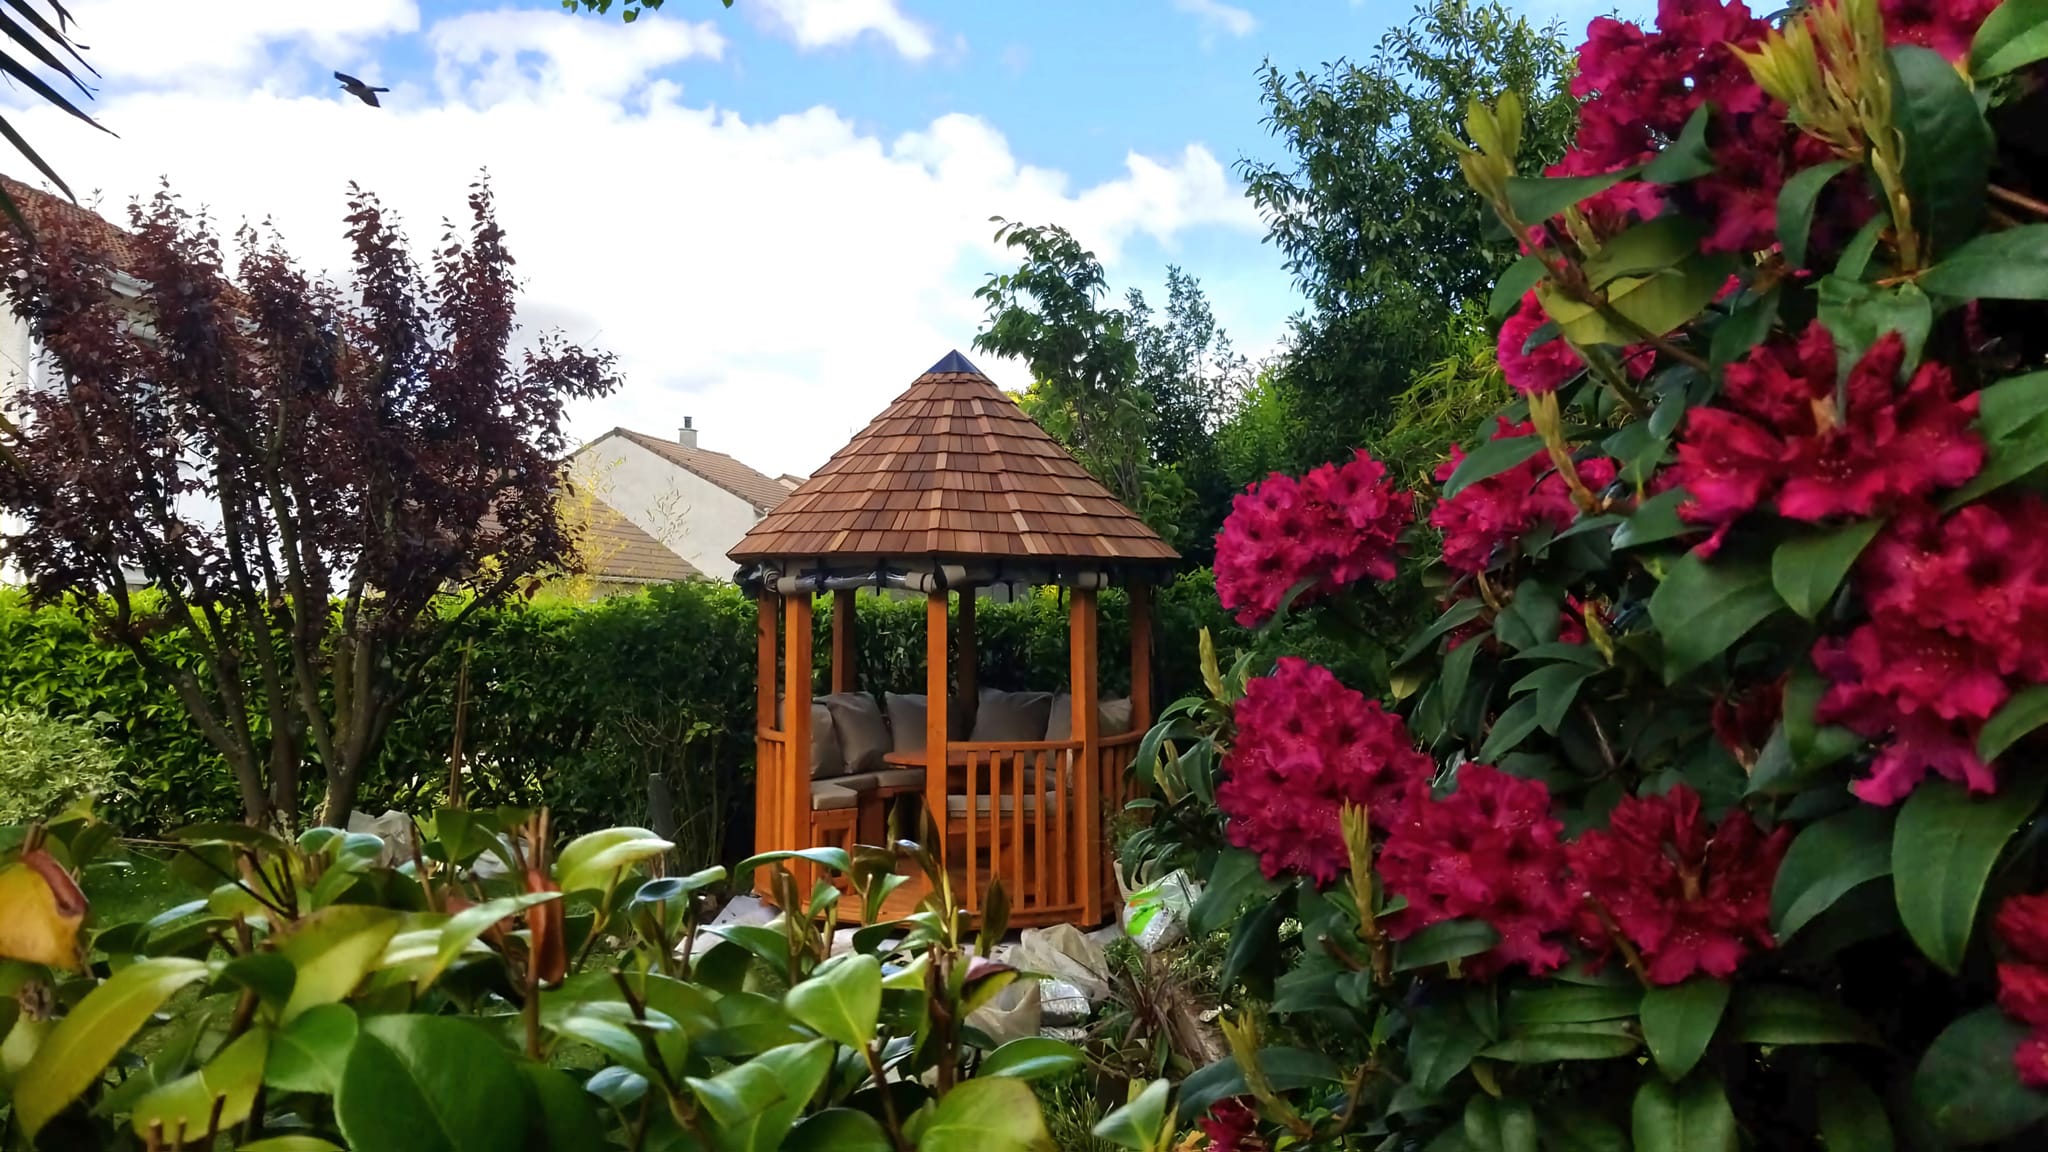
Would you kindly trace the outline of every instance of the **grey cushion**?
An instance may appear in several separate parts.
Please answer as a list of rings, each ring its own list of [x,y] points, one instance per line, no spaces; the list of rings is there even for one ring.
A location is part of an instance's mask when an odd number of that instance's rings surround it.
[[[832,714],[823,702],[814,700],[812,705],[810,774],[814,779],[834,777],[843,774],[846,770]],[[786,699],[778,696],[777,707],[777,723],[779,728],[784,722]]]
[[[1133,710],[1130,698],[1098,700],[1098,735],[1104,737],[1128,733],[1132,726]],[[1071,695],[1061,692],[1053,700],[1044,739],[1048,741],[1061,742],[1073,739]]]
[[[878,772],[884,765],[884,758],[890,751],[890,733],[879,706],[871,695],[862,691],[826,695],[820,699],[831,711],[841,753],[847,773]]]
[[[972,742],[1035,742],[1043,739],[1052,707],[1052,695],[1045,692],[1006,692],[984,688],[980,694],[971,738]]]
[[[879,772],[863,773],[836,778],[833,783],[839,786],[862,792],[882,790],[921,789],[924,783],[924,769],[920,768],[885,769]]]
[[[930,714],[926,706],[926,697],[909,693],[883,693],[883,703],[889,707],[889,736],[893,752],[924,752],[924,725]],[[967,740],[970,728],[971,710],[965,701],[952,701],[952,711],[946,715],[946,740]]]
[[[835,783],[820,781],[811,785],[813,811],[841,810],[856,807],[859,799],[858,793]]]

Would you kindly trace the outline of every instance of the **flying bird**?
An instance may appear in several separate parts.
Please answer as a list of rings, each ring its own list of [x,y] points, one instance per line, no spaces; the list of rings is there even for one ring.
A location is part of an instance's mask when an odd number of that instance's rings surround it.
[[[381,107],[376,94],[390,91],[387,87],[376,87],[368,85],[356,77],[337,71],[333,73],[335,79],[339,81],[342,89],[355,96],[371,107]]]

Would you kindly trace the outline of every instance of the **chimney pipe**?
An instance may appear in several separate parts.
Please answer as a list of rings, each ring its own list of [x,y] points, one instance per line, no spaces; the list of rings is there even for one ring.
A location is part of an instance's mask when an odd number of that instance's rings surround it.
[[[682,427],[678,430],[677,440],[680,445],[690,448],[698,447],[697,430],[693,427],[693,417],[684,416]]]

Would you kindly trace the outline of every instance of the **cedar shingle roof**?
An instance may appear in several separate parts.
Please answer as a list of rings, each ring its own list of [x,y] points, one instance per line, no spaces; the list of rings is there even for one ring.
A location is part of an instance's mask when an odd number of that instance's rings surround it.
[[[728,555],[741,564],[775,559],[932,556],[1161,564],[1179,556],[957,350],[941,360],[751,530]]]
[[[602,500],[592,500],[580,544],[591,576],[601,582],[632,584],[653,584],[700,578],[703,574],[686,560],[631,522]]]
[[[610,434],[620,436],[748,502],[759,513],[767,513],[790,494],[790,487],[745,465],[731,456],[615,427]]]

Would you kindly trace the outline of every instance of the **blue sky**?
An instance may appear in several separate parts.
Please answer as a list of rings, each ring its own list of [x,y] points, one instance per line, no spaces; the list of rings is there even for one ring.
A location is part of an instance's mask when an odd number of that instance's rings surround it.
[[[76,0],[81,36],[106,79],[95,111],[120,139],[102,137],[40,111],[26,117],[30,134],[81,191],[97,189],[110,215],[162,177],[225,224],[272,218],[309,265],[341,270],[339,223],[345,183],[357,179],[403,212],[424,245],[486,167],[527,282],[524,320],[618,352],[628,380],[620,395],[577,411],[576,431],[590,437],[615,424],[663,433],[693,414],[705,442],[770,472],[808,472],[950,346],[967,347],[979,316],[971,290],[1002,263],[987,217],[1066,224],[1102,255],[1115,285],[1156,289],[1170,261],[1198,275],[1242,349],[1273,349],[1298,301],[1233,173],[1241,157],[1280,157],[1261,123],[1256,72],[1267,58],[1289,71],[1369,54],[1386,27],[1413,14],[1409,0],[974,0],[735,0],[676,0],[639,22],[561,12],[554,0]],[[1581,0],[1516,0],[1537,23],[1563,17],[1576,33],[1607,4]],[[367,109],[332,89],[335,67],[393,88],[382,109]],[[1026,383],[1015,365],[983,364],[1003,384]]]

